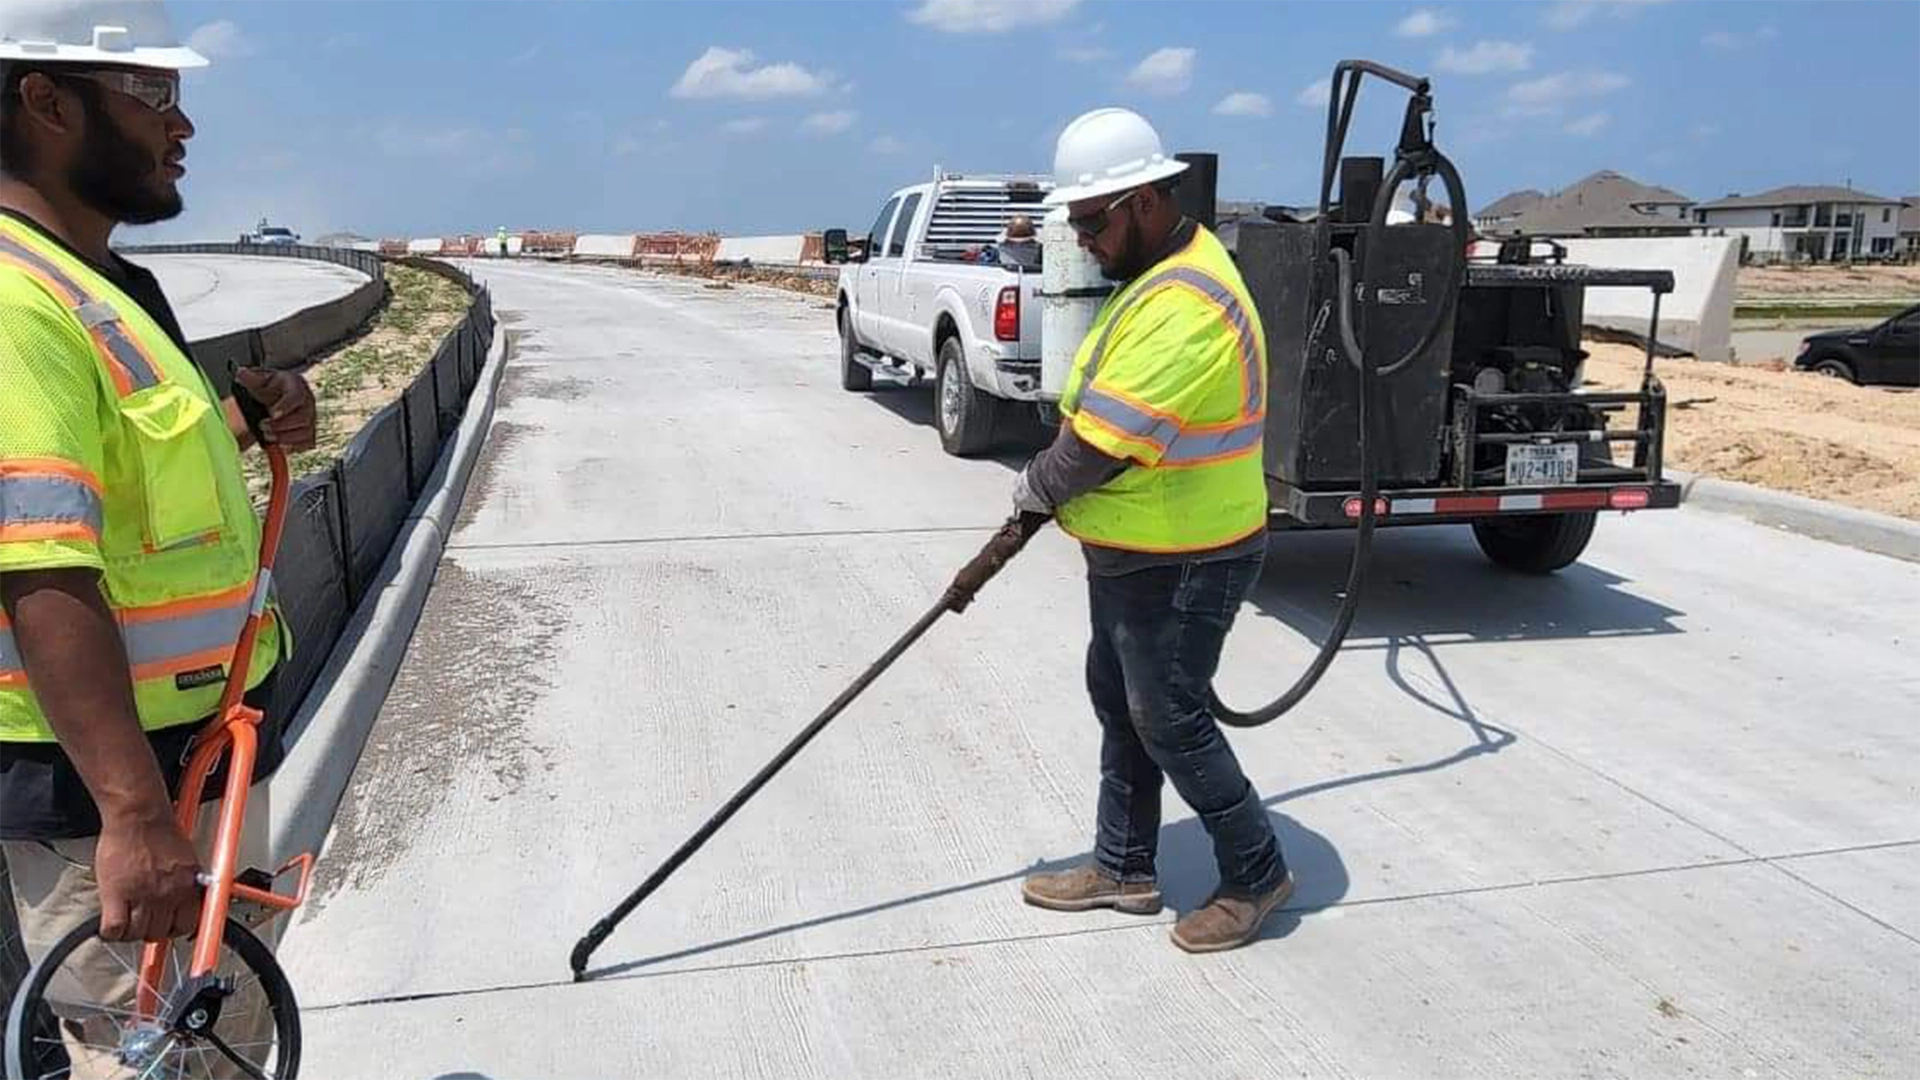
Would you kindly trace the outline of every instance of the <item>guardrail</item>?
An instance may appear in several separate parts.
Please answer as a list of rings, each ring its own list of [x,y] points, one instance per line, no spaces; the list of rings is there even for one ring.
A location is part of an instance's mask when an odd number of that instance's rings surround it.
[[[294,716],[356,607],[364,598],[412,506],[421,497],[444,444],[457,427],[492,344],[496,327],[490,293],[460,269],[434,259],[414,257],[385,258],[377,253],[351,249],[225,244],[190,244],[127,248],[123,254],[270,255],[332,262],[368,273],[370,283],[346,297],[307,309],[273,325],[190,343],[195,358],[225,393],[234,366],[244,363],[291,369],[358,331],[385,298],[387,262],[409,265],[455,281],[473,298],[468,310],[398,400],[373,415],[333,462],[296,479],[275,574],[275,593],[293,633],[294,650],[276,682],[273,708],[280,717]],[[379,291],[372,304],[364,294],[369,288]]]
[[[223,243],[147,245],[119,249],[122,255],[158,254],[163,255],[206,254],[232,256],[293,258],[337,264],[367,274],[369,281],[342,298],[318,304],[267,325],[191,342],[193,356],[221,395],[229,391],[234,370],[242,365],[286,369],[301,366],[312,356],[340,344],[359,331],[386,300],[385,265],[379,254],[360,250],[299,245],[254,245]]]

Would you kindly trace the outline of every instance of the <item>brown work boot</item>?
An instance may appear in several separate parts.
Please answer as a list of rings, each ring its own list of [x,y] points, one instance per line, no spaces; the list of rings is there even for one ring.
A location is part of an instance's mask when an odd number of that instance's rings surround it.
[[[1162,909],[1161,896],[1156,881],[1121,883],[1090,863],[1059,872],[1030,874],[1024,881],[1022,890],[1025,901],[1034,906],[1057,911],[1085,911],[1101,908],[1110,908],[1129,914],[1154,915]]]
[[[1290,898],[1294,890],[1294,881],[1290,872],[1279,885],[1262,895],[1249,899],[1217,892],[1206,905],[1181,917],[1170,935],[1177,946],[1191,953],[1218,952],[1245,945],[1256,938],[1265,919]]]

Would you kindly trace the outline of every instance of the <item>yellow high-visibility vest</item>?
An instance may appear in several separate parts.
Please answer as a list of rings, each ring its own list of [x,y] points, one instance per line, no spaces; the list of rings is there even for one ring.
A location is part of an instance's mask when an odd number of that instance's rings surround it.
[[[1262,456],[1267,393],[1265,338],[1254,304],[1229,254],[1210,231],[1198,226],[1191,241],[1108,299],[1078,350],[1061,401],[1062,412],[1082,439],[1111,456],[1135,464],[1107,485],[1065,502],[1055,517],[1064,530],[1088,544],[1142,552],[1202,551],[1227,546],[1266,528],[1268,504]]]
[[[0,215],[0,572],[66,568],[95,568],[125,643],[139,721],[149,731],[196,721],[217,709],[239,630],[253,605],[266,605],[266,582],[254,583],[262,528],[249,502],[238,446],[216,395],[202,373],[143,308],[93,268],[19,221]],[[33,692],[11,627],[0,613],[0,742],[56,742]],[[283,631],[278,616],[265,618],[245,686],[252,689],[268,676],[283,653]]]

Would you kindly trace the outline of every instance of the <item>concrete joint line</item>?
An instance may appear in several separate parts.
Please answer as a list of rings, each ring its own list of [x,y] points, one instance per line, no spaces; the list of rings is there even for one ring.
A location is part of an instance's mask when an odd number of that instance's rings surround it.
[[[442,451],[415,511],[408,514],[376,577],[334,647],[325,666],[287,730],[289,753],[273,779],[276,805],[290,809],[271,822],[271,849],[277,865],[302,852],[319,852],[403,658],[446,547],[446,524],[456,517],[491,423],[506,362],[507,331],[496,325],[494,341],[456,433]]]

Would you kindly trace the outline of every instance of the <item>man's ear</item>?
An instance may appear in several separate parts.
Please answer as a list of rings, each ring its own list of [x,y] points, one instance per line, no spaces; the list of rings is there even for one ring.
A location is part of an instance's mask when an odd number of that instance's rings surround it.
[[[66,134],[70,132],[76,112],[53,79],[41,72],[33,72],[23,78],[18,88],[24,122],[37,125],[53,133]]]

